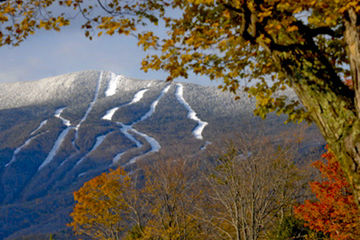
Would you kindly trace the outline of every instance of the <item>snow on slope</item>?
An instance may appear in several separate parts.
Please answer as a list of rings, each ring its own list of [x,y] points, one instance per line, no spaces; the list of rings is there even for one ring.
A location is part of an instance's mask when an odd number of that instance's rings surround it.
[[[62,131],[56,140],[53,146],[48,155],[42,164],[39,166],[38,171],[39,171],[45,166],[51,162],[57,153],[63,142],[68,133],[71,129],[75,129],[75,137],[73,141],[72,142],[76,150],[75,143],[75,142],[78,137],[78,130],[83,122],[86,120],[94,105],[98,98],[100,88],[103,76],[103,72],[100,72],[100,75],[98,79],[95,91],[93,100],[90,103],[84,115],[81,119],[79,123],[74,127],[71,126],[71,122],[68,120],[62,117],[61,114],[65,108],[61,108],[57,110],[56,111],[54,116],[61,119],[63,123],[63,124],[68,127]]]
[[[136,121],[130,125],[133,125],[137,123],[145,120],[151,116],[152,116],[156,109],[157,105],[162,97],[164,96],[164,94],[168,92],[171,86],[172,85],[167,85],[162,91],[158,98],[151,104],[150,108],[151,109],[137,121]]]
[[[55,142],[55,143],[53,146],[53,147],[46,158],[40,166],[39,165],[38,171],[39,171],[44,167],[51,162],[57,153],[66,136],[71,129],[73,129],[73,127],[68,127],[62,131]]]
[[[131,159],[126,165],[127,167],[127,165],[135,163],[137,159],[146,155],[150,153],[159,151],[161,147],[159,143],[153,138],[145,134],[138,131],[132,126],[135,125],[135,124],[145,120],[151,116],[155,111],[158,104],[161,99],[169,90],[171,86],[172,85],[167,85],[161,92],[157,99],[151,104],[150,109],[150,110],[143,115],[140,119],[133,122],[129,125],[126,125],[120,122],[116,123],[121,126],[121,127],[120,131],[129,139],[136,144],[137,148],[141,147],[143,145],[130,133],[132,132],[136,134],[137,135],[141,136],[150,144],[151,148],[151,150],[144,154]],[[113,159],[113,164],[117,164],[120,161],[121,157],[126,151],[116,155]],[[144,92],[138,92],[138,93],[141,98],[140,98],[136,96],[138,94],[135,94],[134,99],[138,101],[141,99]]]
[[[139,156],[137,156],[129,160],[129,162],[124,165],[127,166],[135,163],[139,158],[151,153],[156,152],[158,152],[161,148],[161,146],[154,138],[147,135],[136,130],[137,129],[132,128],[131,131],[138,135],[142,136],[150,145],[151,146],[151,150],[144,154]]]
[[[86,111],[84,115],[80,121],[76,126],[75,128],[76,132],[75,137],[75,141],[78,137],[78,131],[77,131],[80,127],[82,123],[86,120],[94,105],[98,98],[100,88],[103,76],[103,74],[105,73],[101,72],[99,77],[97,83],[93,100],[90,103],[87,110]]]
[[[117,110],[121,107],[128,106],[140,101],[148,90],[149,89],[143,89],[137,92],[136,92],[134,96],[131,101],[127,103],[117,107],[111,109],[107,111],[105,115],[101,118],[105,120],[111,121],[113,116]],[[116,123],[121,126],[120,131],[129,139],[136,144],[136,147],[140,147],[143,145],[138,141],[137,141],[135,137],[134,137],[130,134],[128,132],[132,127],[119,122]],[[115,78],[113,74],[112,77],[108,86],[108,92],[115,94],[116,86],[113,82],[115,82]],[[98,143],[98,137],[95,146],[94,147],[88,154],[79,160],[76,164],[77,165],[78,165],[87,157],[89,153],[97,148],[104,140],[106,136],[104,135],[102,139],[101,137],[101,142],[99,141]],[[120,158],[122,154],[117,154],[114,158],[117,163],[116,159],[120,159]],[[111,96],[108,94],[106,94],[106,96]]]
[[[54,116],[62,120],[63,124],[68,127],[65,129],[60,133],[53,146],[46,158],[40,166],[39,165],[38,171],[42,170],[41,169],[52,161],[59,149],[61,145],[68,133],[71,129],[73,129],[75,128],[71,126],[70,121],[62,117],[61,118],[61,114],[65,108],[60,108],[56,110]]]
[[[37,128],[30,133],[30,138],[27,139],[24,144],[17,148],[16,148],[14,152],[11,160],[4,166],[7,167],[16,161],[16,156],[22,149],[30,144],[32,140],[33,140],[43,134],[45,133],[41,133],[36,135],[33,135],[44,126],[48,121],[47,119],[41,122]],[[64,125],[69,126],[71,125],[69,120],[65,119],[66,118],[61,117],[61,114],[65,108],[60,108],[55,111],[54,116],[58,118],[62,121]]]
[[[116,123],[121,126],[121,127],[120,131],[130,140],[135,143],[137,148],[141,147],[142,145],[134,136],[129,133],[130,130],[134,130],[133,129],[131,125],[126,125],[122,123],[118,122]]]
[[[43,127],[48,121],[47,119],[45,120],[43,120],[36,129],[31,132],[30,135],[31,137],[33,135]]]
[[[149,90],[147,89],[143,89],[139,91],[134,95],[134,97],[130,103],[128,104],[130,105],[135,103],[138,102],[143,98],[144,94],[145,93]]]
[[[78,161],[77,161],[76,165],[78,165],[87,157],[100,146],[105,139],[107,135],[111,133],[112,132],[114,131],[112,131],[107,133],[96,137],[96,141],[94,145],[87,154]]]
[[[118,85],[119,79],[123,78],[123,76],[119,75],[114,74],[116,73],[111,73],[110,82],[109,80],[108,86],[105,92],[105,95],[106,97],[114,95],[116,92],[117,87]]]
[[[198,124],[195,128],[194,128],[192,132],[195,138],[202,140],[203,138],[202,133],[204,129],[208,124],[208,123],[203,121],[198,118],[196,113],[186,101],[183,96],[183,85],[179,83],[177,83],[176,93],[176,97],[181,104],[188,110],[188,114],[187,117],[199,123]]]
[[[17,148],[15,150],[13,154],[12,159],[4,166],[7,167],[16,161],[16,155],[21,151],[22,151],[23,148],[29,145],[32,141],[33,140],[47,132],[48,132],[47,130],[46,132],[40,133],[36,135],[32,136],[26,140],[24,144],[23,144]]]
[[[111,109],[106,112],[106,113],[102,118],[103,120],[107,120],[111,121],[113,116],[117,110],[121,107],[124,107],[135,103],[140,101],[143,97],[145,92],[149,91],[147,90],[149,89],[143,89],[135,93],[135,94],[133,98],[130,102],[119,106]]]
[[[120,107],[116,107],[111,109],[106,112],[106,113],[102,118],[103,120],[107,120],[111,121],[113,116],[115,113],[121,106]]]
[[[62,113],[65,108],[66,107],[60,108],[56,110],[54,115],[55,117],[60,119],[60,121],[61,119],[64,125],[69,127],[70,125],[71,127],[71,123],[70,121],[66,119],[61,116]]]

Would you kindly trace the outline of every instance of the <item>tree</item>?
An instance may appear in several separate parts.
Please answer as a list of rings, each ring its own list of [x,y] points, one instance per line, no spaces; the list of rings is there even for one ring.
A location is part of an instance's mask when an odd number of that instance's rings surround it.
[[[136,187],[133,180],[127,174],[123,169],[119,168],[102,174],[85,183],[79,190],[74,193],[74,197],[76,204],[71,215],[74,221],[69,224],[73,229],[76,234],[88,236],[93,239],[110,240],[120,239],[128,229],[130,225],[135,225],[140,229],[142,228],[139,213],[140,209]]]
[[[209,239],[207,234],[198,218],[196,216],[196,212],[195,208],[200,200],[199,196],[203,190],[198,180],[199,171],[196,166],[192,161],[180,159],[168,159],[160,159],[144,166],[145,171],[146,183],[145,189],[143,197],[147,200],[149,208],[148,211],[148,217],[142,238],[151,240],[155,239],[162,240],[184,240],[189,239],[194,240]]]
[[[264,117],[271,111],[275,111],[279,114],[288,114],[290,120],[301,120],[306,119],[315,122],[339,161],[352,187],[356,201],[360,201],[360,132],[360,6],[359,0],[345,0],[341,1],[327,0],[153,0],[122,1],[116,0],[101,1],[66,0],[62,1],[46,0],[19,1],[10,0],[0,4],[0,20],[2,28],[0,32],[0,45],[9,44],[17,44],[39,28],[59,30],[63,25],[69,24],[69,16],[50,13],[51,8],[58,3],[81,13],[85,20],[83,27],[86,35],[90,38],[97,32],[99,37],[103,32],[110,35],[115,33],[137,35],[138,43],[145,49],[157,49],[159,53],[150,56],[143,61],[143,70],[154,69],[162,69],[169,72],[169,80],[181,76],[188,77],[189,71],[208,76],[212,79],[218,78],[224,80],[221,88],[235,93],[239,88],[243,88],[257,98],[257,114]],[[287,101],[285,94],[273,94],[287,87],[293,88],[304,108],[300,107],[298,101]],[[157,25],[160,21],[168,30],[168,37],[161,38],[151,31],[153,24]],[[344,76],[352,78],[353,90],[346,86],[342,80]],[[241,83],[242,80],[253,84]],[[147,26],[151,29],[142,31]]]
[[[295,216],[305,221],[305,225],[316,231],[325,233],[330,236],[330,239],[339,240],[352,240],[359,239],[360,235],[360,221],[358,213],[358,208],[354,201],[350,186],[345,177],[333,153],[329,150],[323,156],[327,162],[317,161],[312,164],[321,172],[322,177],[322,181],[311,182],[310,185],[312,192],[316,195],[317,201],[306,200],[305,203],[295,207]]]
[[[270,142],[263,139],[255,141],[248,139],[244,139],[236,145],[230,144],[225,152],[217,160],[216,167],[212,170],[207,178],[209,191],[205,192],[208,196],[208,201],[202,214],[204,221],[209,223],[219,234],[215,239],[230,239],[239,240],[243,239],[250,240],[263,239],[268,231],[273,230],[276,222],[281,222],[288,216],[291,211],[291,207],[301,195],[302,183],[301,179],[303,174],[294,164],[292,151],[274,147]]]
[[[158,161],[148,166],[144,166],[145,171],[139,170],[140,176],[146,178],[146,183],[137,184],[135,172],[132,178],[121,168],[100,175],[85,183],[83,187],[74,193],[76,204],[71,215],[73,222],[69,224],[78,235],[84,235],[94,239],[108,240],[123,239],[133,240],[138,239],[165,240],[208,239],[199,221],[194,216],[195,203],[198,199],[199,184],[194,181],[196,169],[188,161],[167,159]]]

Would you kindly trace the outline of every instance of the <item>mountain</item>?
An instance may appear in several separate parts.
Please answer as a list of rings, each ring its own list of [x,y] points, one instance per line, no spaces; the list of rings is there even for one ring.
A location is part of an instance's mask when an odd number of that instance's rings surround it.
[[[136,168],[136,163],[144,159],[155,161],[159,156],[188,157],[200,156],[216,142],[249,129],[265,129],[267,135],[278,135],[285,132],[296,132],[302,126],[291,124],[283,125],[285,118],[271,115],[265,121],[253,116],[255,102],[244,93],[240,93],[240,100],[234,101],[234,96],[213,87],[206,87],[193,84],[158,81],[148,81],[132,79],[106,71],[85,71],[53,77],[31,82],[7,83],[0,83],[0,239],[13,238],[28,234],[53,232],[64,229],[73,205],[72,192],[76,190],[86,181],[101,173],[117,166],[122,166],[130,171]],[[324,144],[316,128],[312,126],[306,129],[304,143],[301,151],[308,152],[313,148],[318,148]],[[294,98],[291,92],[287,94]]]

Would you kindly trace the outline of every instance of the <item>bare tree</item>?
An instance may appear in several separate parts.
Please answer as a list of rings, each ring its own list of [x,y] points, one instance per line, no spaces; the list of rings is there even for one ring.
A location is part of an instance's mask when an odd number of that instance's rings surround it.
[[[247,240],[255,240],[264,237],[266,232],[270,229],[275,221],[281,220],[294,202],[301,193],[301,173],[294,163],[294,153],[293,149],[276,146],[269,140],[265,138],[248,139],[242,138],[236,145],[232,143],[228,145],[226,152],[222,153],[216,162],[216,166],[212,169],[206,178],[208,185],[207,202],[206,207],[201,215],[203,220],[212,225],[218,231],[218,238],[226,239]]]
[[[194,217],[196,203],[199,199],[201,188],[198,183],[199,172],[195,162],[181,159],[173,159],[168,158],[155,161],[157,162],[147,163],[143,167],[145,170],[146,184],[143,197],[147,200],[149,208],[148,209],[149,213],[143,237],[140,239],[164,239],[179,240],[208,239],[204,234],[201,224],[198,219]]]

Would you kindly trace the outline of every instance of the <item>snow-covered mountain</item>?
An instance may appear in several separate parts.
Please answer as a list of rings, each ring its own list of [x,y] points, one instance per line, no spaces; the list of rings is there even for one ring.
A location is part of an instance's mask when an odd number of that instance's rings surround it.
[[[136,163],[144,159],[156,160],[157,156],[197,156],[203,154],[212,144],[220,139],[259,125],[265,126],[269,134],[296,129],[296,125],[283,125],[284,118],[273,116],[264,121],[253,116],[254,101],[248,98],[245,93],[241,94],[241,100],[235,102],[232,95],[214,88],[184,83],[170,83],[162,81],[148,81],[132,79],[109,72],[101,71],[86,71],[53,77],[31,82],[11,83],[0,83],[0,239],[29,233],[53,231],[64,227],[73,202],[71,193],[79,188],[84,182],[113,167],[122,166],[129,170],[136,168]],[[324,144],[315,129],[310,127],[309,133],[312,137],[307,146],[317,146]]]

